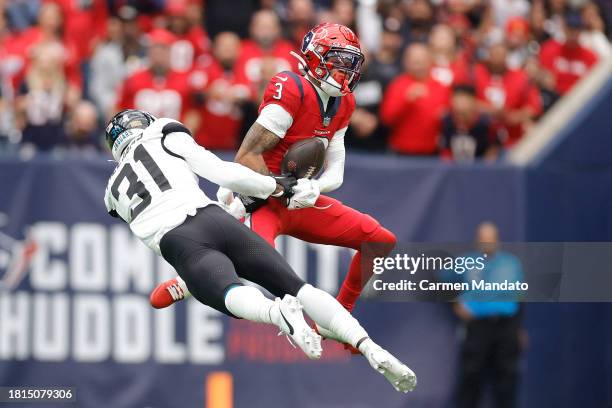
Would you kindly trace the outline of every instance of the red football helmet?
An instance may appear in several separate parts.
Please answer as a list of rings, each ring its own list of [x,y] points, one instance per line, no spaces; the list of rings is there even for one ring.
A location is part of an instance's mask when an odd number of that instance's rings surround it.
[[[364,59],[357,36],[346,26],[334,23],[321,23],[310,30],[304,37],[301,48],[303,59],[306,65],[305,69],[315,78],[321,82],[322,89],[332,96],[340,96],[352,92],[360,79],[361,69]]]

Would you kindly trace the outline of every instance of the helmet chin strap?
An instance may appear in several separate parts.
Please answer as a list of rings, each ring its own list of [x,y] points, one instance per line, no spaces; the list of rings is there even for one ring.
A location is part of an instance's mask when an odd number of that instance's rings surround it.
[[[342,86],[330,76],[328,75],[327,80],[320,80],[320,88],[331,97],[340,97],[345,95],[346,93],[342,91]]]

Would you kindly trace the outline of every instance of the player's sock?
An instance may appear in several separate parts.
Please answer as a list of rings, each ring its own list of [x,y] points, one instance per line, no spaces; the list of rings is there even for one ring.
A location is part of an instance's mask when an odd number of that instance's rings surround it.
[[[333,338],[345,343],[350,344],[355,347],[369,337],[368,334],[355,318],[335,299],[327,293],[306,283],[298,292],[296,296],[303,306],[305,311],[315,322],[319,326],[333,333]]]
[[[361,257],[361,253],[359,250],[353,257],[350,264],[349,270],[343,282],[339,292],[336,298],[347,311],[351,312],[361,292],[362,286]]]
[[[274,324],[275,321],[271,313],[274,308],[275,302],[265,297],[261,291],[254,287],[248,286],[237,286],[230,287],[225,296],[225,305],[230,312],[237,317],[256,322]]]

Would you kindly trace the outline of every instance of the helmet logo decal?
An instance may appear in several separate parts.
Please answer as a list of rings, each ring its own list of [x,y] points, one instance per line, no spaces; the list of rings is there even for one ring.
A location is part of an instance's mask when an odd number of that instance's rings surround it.
[[[302,43],[301,50],[302,53],[306,53],[307,50],[314,36],[314,35],[313,31],[309,31],[305,36]]]

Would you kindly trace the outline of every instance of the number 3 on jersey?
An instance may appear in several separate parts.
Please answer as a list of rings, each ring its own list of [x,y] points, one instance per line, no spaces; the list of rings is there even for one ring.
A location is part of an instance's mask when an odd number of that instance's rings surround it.
[[[151,202],[151,196],[144,183],[139,179],[137,174],[129,163],[126,163],[116,178],[111,188],[111,193],[116,200],[119,200],[119,187],[124,179],[128,179],[129,185],[126,194],[130,201],[136,193],[141,200],[138,205],[130,210],[130,214],[131,220],[134,220],[144,209],[148,207]],[[141,162],[157,186],[162,192],[171,188],[168,181],[157,164],[141,144],[134,150],[134,158],[136,162]]]
[[[275,99],[280,100],[282,96],[283,86],[283,84],[279,82],[276,82],[275,84],[276,90],[276,94],[272,96]]]

